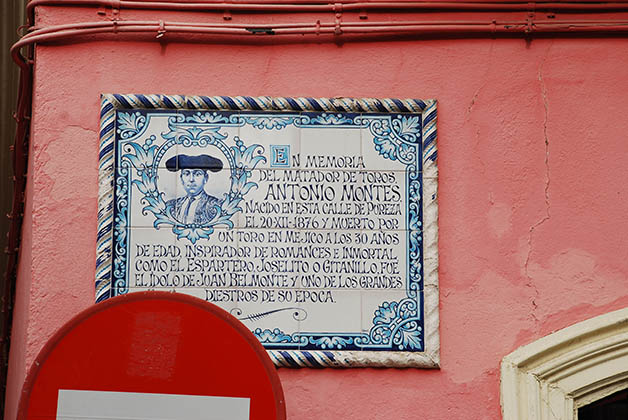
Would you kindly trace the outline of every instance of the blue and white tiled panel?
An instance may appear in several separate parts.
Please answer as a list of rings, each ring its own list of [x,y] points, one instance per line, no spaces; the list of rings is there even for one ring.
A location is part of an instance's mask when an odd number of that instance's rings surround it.
[[[382,137],[379,129],[350,126],[298,126],[295,122],[313,121],[314,114],[306,118],[228,114],[196,115],[180,114],[146,116],[146,125],[135,133],[119,140],[116,197],[114,294],[151,289],[188,293],[218,305],[245,323],[268,348],[301,349],[329,348],[359,350],[366,335],[372,344],[392,333],[391,325],[398,319],[406,326],[400,346],[420,351],[421,289],[421,224],[422,216],[419,152],[416,143],[401,145],[397,136]],[[159,212],[169,200],[186,195],[178,173],[166,169],[165,161],[181,153],[192,155],[208,154],[225,159],[224,170],[210,174],[204,192],[215,197],[224,197],[224,204],[238,192],[242,198],[229,208],[223,204],[221,209],[231,215],[215,226],[181,226],[167,220],[161,224]],[[400,126],[412,141],[414,127]],[[154,162],[145,169],[142,162]],[[343,121],[340,115],[334,121]]]

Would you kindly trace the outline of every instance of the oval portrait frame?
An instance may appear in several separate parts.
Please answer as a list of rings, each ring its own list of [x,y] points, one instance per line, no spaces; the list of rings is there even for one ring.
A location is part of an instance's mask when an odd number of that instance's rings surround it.
[[[237,123],[233,118],[230,120],[216,113],[199,112],[191,116],[177,115],[168,117],[168,132],[160,134],[165,142],[159,145],[155,144],[156,136],[152,135],[141,141],[127,141],[122,148],[122,167],[118,169],[121,175],[127,175],[129,171],[136,170],[138,178],[130,183],[136,187],[142,195],[140,201],[144,206],[142,210],[144,215],[153,214],[155,218],[153,225],[156,229],[169,226],[178,239],[188,239],[193,245],[200,239],[210,237],[217,226],[234,227],[232,217],[241,210],[239,204],[250,190],[257,187],[256,183],[249,180],[252,170],[260,163],[265,161],[263,145],[255,144],[246,146],[239,136],[233,136],[233,145],[227,145],[228,135],[220,132],[221,124],[225,122]],[[172,207],[167,205],[163,195],[158,186],[158,168],[167,151],[174,146],[191,147],[202,147],[213,146],[221,151],[227,160],[231,181],[230,190],[225,193],[220,205],[216,205],[216,215],[205,224],[181,223],[172,213]],[[118,185],[119,189],[127,190],[132,185]],[[132,139],[139,138],[133,135]]]

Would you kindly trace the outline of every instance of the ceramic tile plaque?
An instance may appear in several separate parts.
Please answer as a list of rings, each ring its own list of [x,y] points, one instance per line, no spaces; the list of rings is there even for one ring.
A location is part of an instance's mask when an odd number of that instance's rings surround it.
[[[411,99],[338,99],[140,95],[103,95],[101,117],[99,232],[96,288],[97,300],[136,291],[161,290],[190,294],[219,306],[243,322],[258,337],[277,366],[300,367],[403,366],[438,367],[438,342],[436,102]]]

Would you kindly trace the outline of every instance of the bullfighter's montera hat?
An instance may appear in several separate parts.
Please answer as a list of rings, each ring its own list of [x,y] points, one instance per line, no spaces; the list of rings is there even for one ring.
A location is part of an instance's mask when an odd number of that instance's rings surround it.
[[[216,172],[220,171],[223,167],[223,162],[219,159],[206,154],[195,156],[191,156],[183,154],[179,154],[170,158],[166,161],[166,168],[170,171],[175,172],[184,169],[201,169]]]

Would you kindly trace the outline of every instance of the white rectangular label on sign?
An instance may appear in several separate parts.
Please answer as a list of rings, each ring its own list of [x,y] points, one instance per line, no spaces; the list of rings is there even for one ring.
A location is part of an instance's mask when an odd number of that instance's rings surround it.
[[[57,420],[150,420],[249,420],[250,398],[206,396],[146,393],[69,390],[59,390],[57,412]]]

